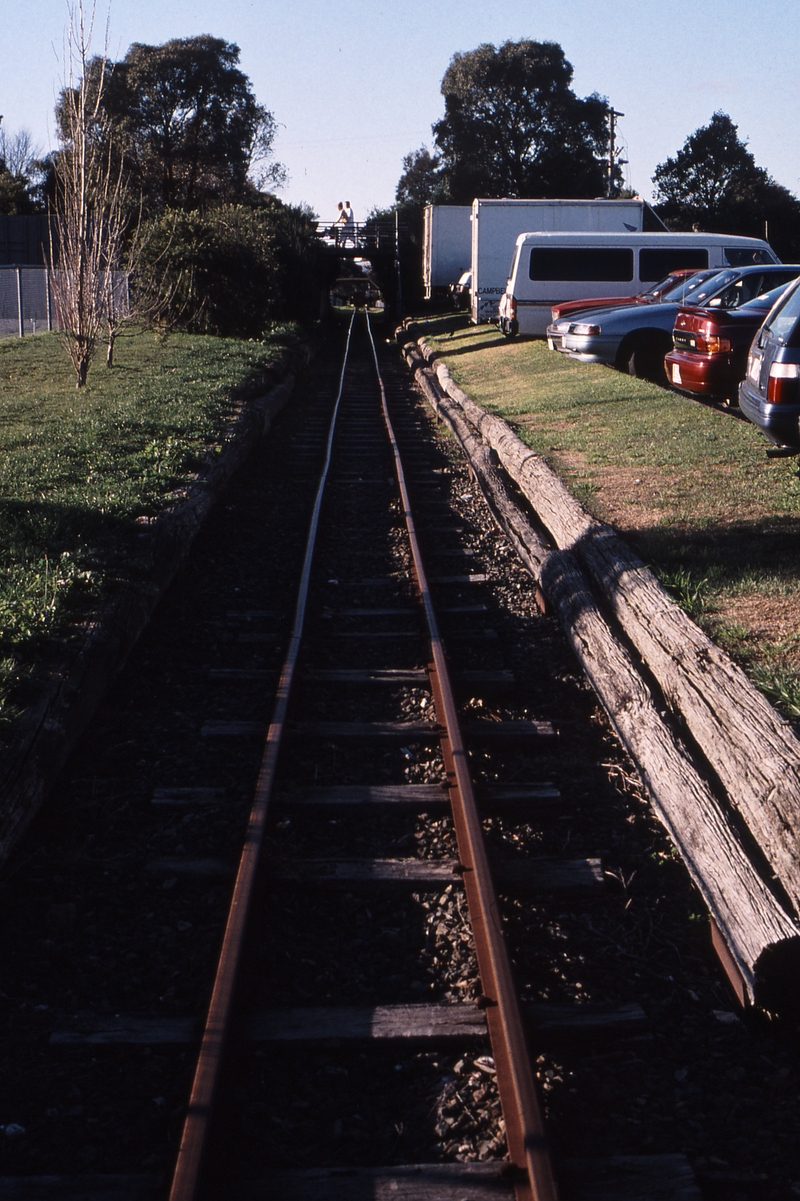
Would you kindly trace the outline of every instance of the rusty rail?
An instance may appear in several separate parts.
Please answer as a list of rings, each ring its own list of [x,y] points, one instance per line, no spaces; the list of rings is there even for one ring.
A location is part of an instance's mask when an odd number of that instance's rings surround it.
[[[372,332],[367,321],[385,422],[394,457],[395,468],[412,555],[412,571],[425,611],[431,644],[432,660],[429,669],[437,716],[446,729],[441,741],[457,843],[481,979],[482,997],[496,1068],[510,1161],[525,1177],[515,1182],[517,1201],[556,1201],[557,1194],[518,1001],[487,856],[464,743],[444,651],[422,558],[399,450],[392,425]]]
[[[301,580],[290,643],[281,673],[272,720],[269,726],[244,845],[239,864],[185,1121],[168,1201],[194,1201],[198,1197],[214,1102],[224,1054],[236,986],[264,837],[269,806],[290,696],[297,665],[305,617],[311,568],[323,496],[330,466],[333,439],[344,387],[344,381],[355,315],[354,311],[349,328],[337,395],[328,436],[325,461],[318,488],[307,540]]]

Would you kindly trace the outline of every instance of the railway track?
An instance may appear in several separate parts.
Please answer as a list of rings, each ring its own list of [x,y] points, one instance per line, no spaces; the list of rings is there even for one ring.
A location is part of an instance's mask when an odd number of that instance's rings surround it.
[[[685,1028],[687,1003],[711,1013],[701,1035],[715,1055],[742,1056],[746,1035],[686,915],[693,898],[560,644],[502,538],[490,529],[458,460],[357,315],[344,366],[325,359],[310,380],[302,416],[283,430],[234,495],[68,773],[60,803],[34,829],[16,867],[16,909],[5,942],[23,999],[6,1026],[7,1051],[25,1078],[15,1112],[6,1105],[6,1162],[0,1197],[257,1198],[574,1199],[717,1198],[713,1165],[701,1193],[676,1134],[676,1109],[652,1095],[674,1088],[699,1035]],[[644,844],[651,877],[645,894],[634,880]]]

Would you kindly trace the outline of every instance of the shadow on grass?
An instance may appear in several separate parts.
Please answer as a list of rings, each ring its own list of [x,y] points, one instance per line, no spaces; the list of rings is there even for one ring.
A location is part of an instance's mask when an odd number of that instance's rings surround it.
[[[502,335],[496,337],[479,343],[471,343],[467,346],[450,345],[447,341],[439,348],[438,352],[439,356],[454,357],[469,354],[474,354],[487,350],[509,345],[509,339]]]
[[[100,588],[111,582],[136,581],[148,570],[152,556],[152,543],[148,531],[142,529],[131,515],[120,515],[85,506],[44,501],[16,501],[0,501],[0,654],[18,654],[24,645],[24,656],[35,658],[65,634],[67,624],[75,619],[76,613],[96,605]]]
[[[750,522],[737,522],[729,525],[692,529],[664,526],[625,530],[625,536],[641,557],[660,574],[672,574],[680,570],[689,570],[693,576],[704,577],[717,588],[772,581],[779,587],[794,590],[800,582],[800,516],[775,515]]]

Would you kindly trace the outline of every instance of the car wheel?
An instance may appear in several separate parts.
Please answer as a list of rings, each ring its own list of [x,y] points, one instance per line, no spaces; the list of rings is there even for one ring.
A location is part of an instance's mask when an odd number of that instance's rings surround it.
[[[664,357],[671,347],[671,340],[658,338],[660,339],[640,339],[629,347],[624,360],[628,374],[637,378],[645,379],[661,384],[664,380]]]

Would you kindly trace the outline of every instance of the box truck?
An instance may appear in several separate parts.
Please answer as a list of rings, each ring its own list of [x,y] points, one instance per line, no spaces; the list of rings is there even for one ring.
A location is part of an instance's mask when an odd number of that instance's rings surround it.
[[[471,212],[471,318],[476,323],[497,320],[499,302],[505,291],[518,236],[528,232],[581,232],[634,233],[649,229],[663,231],[667,228],[644,200],[559,200],[474,199]]]
[[[427,205],[424,210],[423,251],[423,280],[426,299],[445,294],[470,267],[472,249],[471,224],[471,206]]]

